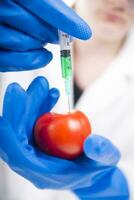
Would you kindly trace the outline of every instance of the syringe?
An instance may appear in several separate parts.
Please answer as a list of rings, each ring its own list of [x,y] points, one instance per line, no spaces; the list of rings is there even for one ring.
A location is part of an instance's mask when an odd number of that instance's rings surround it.
[[[67,34],[61,31],[59,31],[60,48],[61,64],[62,72],[62,76],[65,81],[65,90],[67,97],[68,101],[69,113],[71,110],[71,92],[72,76],[72,70],[71,53],[71,37]]]

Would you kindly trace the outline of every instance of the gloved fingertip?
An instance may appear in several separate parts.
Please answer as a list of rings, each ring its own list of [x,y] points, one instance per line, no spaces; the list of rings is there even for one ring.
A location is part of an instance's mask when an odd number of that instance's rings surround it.
[[[44,88],[44,91],[49,90],[49,84],[48,80],[44,77],[43,76],[39,76],[35,78],[31,83],[27,90],[28,94],[31,90],[32,92],[34,87],[35,88],[37,89],[38,86],[38,90],[40,88],[42,88],[42,91]]]
[[[80,18],[79,23],[73,23],[70,30],[67,30],[65,31],[73,37],[83,40],[87,40],[91,38],[92,37],[92,33],[91,29],[88,24],[81,19]]]
[[[48,97],[49,101],[49,102],[47,106],[49,110],[49,111],[54,107],[58,100],[60,96],[60,93],[58,89],[54,88],[50,89]]]
[[[91,135],[93,136],[88,137],[85,142],[84,145],[84,151],[87,157],[88,157],[93,160],[101,163],[107,165],[116,165],[120,159],[121,155],[118,149],[107,139],[101,136],[95,135]]]
[[[48,95],[46,100],[45,98],[45,102],[44,102],[42,107],[41,108],[40,113],[39,111],[39,115],[42,115],[43,114],[51,111],[57,102],[60,96],[60,93],[58,89],[54,88],[52,88],[51,90],[50,88]]]
[[[38,50],[37,55],[38,58],[37,61],[38,64],[36,65],[36,61],[34,60],[33,64],[35,65],[37,66],[35,67],[39,68],[43,67],[50,63],[53,58],[53,56],[52,52],[49,51],[44,48],[42,50]]]
[[[37,77],[33,80],[34,85],[35,84],[42,85],[43,86],[47,86],[49,89],[49,83],[47,79],[43,76],[39,76]]]
[[[49,93],[50,96],[55,99],[59,99],[60,95],[60,91],[56,88],[52,88]]]
[[[33,70],[44,67],[45,66],[50,63],[53,57],[52,53],[51,52],[46,50],[46,49],[41,48],[41,49],[29,51],[27,52],[10,51],[8,50],[0,50],[0,72],[1,72],[24,71],[24,70],[28,71],[29,70]],[[16,62],[17,59],[20,62]]]
[[[8,97],[6,96],[11,94],[12,95],[14,95],[21,94],[25,92],[25,91],[18,83],[14,82],[10,84],[9,84],[6,90],[4,99]]]
[[[20,88],[21,87],[18,83],[14,82],[10,84],[9,84],[7,88],[7,90],[11,91],[17,88]]]
[[[50,62],[53,58],[53,55],[51,51],[44,49],[43,49],[45,53],[46,53],[50,60]]]
[[[66,9],[61,11],[64,13],[63,17],[65,20],[65,22],[62,24],[67,24],[67,26],[63,26],[61,23],[61,29],[64,33],[65,32],[74,37],[82,40],[87,40],[92,37],[92,32],[90,27],[88,23],[83,20],[72,8],[69,8],[68,6],[64,8]],[[66,23],[66,20],[67,20],[68,23]],[[65,14],[66,18],[64,16]]]
[[[80,26],[80,39],[85,40],[87,40],[91,38],[92,36],[92,31],[88,25],[89,24],[84,23],[82,26],[81,28]]]

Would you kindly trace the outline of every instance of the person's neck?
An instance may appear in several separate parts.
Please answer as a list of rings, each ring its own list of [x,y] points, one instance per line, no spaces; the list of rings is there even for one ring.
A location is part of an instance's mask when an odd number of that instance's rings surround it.
[[[111,57],[112,55],[112,57],[116,56],[121,48],[122,44],[123,44],[124,40],[116,41],[110,41],[110,42],[102,40],[94,36],[93,37],[93,38],[86,42],[84,41],[79,41],[77,40],[74,44],[75,55],[76,54],[78,55],[76,56],[81,56],[86,58],[87,57],[95,56],[95,57],[99,56],[100,57],[105,55],[109,57],[109,56]]]
[[[100,76],[111,63],[118,53],[120,49],[123,42],[122,41],[116,42],[105,42],[100,40],[96,38],[92,39],[87,42],[78,41],[78,39],[74,44],[74,69],[75,79],[78,86],[83,90],[97,78]]]

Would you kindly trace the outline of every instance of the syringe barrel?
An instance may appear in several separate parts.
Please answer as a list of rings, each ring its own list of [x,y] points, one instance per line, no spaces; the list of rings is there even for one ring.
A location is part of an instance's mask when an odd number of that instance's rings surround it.
[[[62,76],[64,79],[68,79],[68,78],[72,77],[72,68],[71,57],[70,52],[65,52],[69,50],[64,50],[62,51],[61,52],[61,60],[62,72]]]
[[[62,52],[62,50],[70,50],[71,46],[70,48],[71,38],[68,34],[67,34],[61,31],[59,31],[60,47]]]

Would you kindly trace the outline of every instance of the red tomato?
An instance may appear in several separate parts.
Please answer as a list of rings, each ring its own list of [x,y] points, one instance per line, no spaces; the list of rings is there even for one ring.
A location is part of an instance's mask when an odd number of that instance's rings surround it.
[[[85,138],[91,134],[91,126],[87,118],[83,113],[79,111],[74,111],[76,112],[66,114],[62,114],[50,113],[45,114],[38,119],[35,126],[34,133],[36,143],[39,149],[43,151],[45,153],[62,158],[71,160],[76,158],[80,156],[83,152],[83,145]]]

